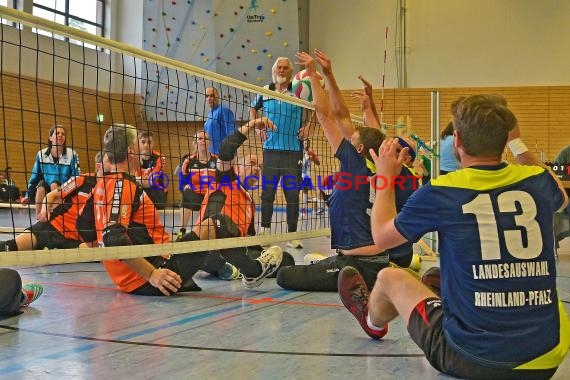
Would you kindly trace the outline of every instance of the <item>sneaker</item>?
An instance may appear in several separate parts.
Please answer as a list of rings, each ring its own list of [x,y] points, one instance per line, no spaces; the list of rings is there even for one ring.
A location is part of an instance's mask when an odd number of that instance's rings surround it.
[[[325,211],[324,207],[319,207],[316,211],[316,215],[322,215]]]
[[[262,271],[258,277],[247,277],[243,276],[242,281],[245,287],[250,288],[258,287],[263,282],[264,278],[270,275],[276,271],[280,265],[283,258],[283,254],[282,249],[278,246],[272,246],[262,252],[260,256],[256,260],[260,262]]]
[[[218,271],[217,275],[218,279],[227,281],[239,279],[241,276],[241,274],[238,268],[231,264],[227,262],[226,262],[221,270]]]
[[[286,243],[287,247],[298,249],[304,248],[303,247],[303,243],[299,240],[291,240]]]
[[[380,329],[374,329],[369,326],[367,322],[368,308],[368,302],[370,293],[366,284],[363,278],[357,270],[350,266],[346,266],[340,272],[338,278],[338,289],[341,300],[344,305],[356,319],[367,335],[374,339],[381,339],[388,333],[388,324]]]
[[[43,292],[43,288],[42,285],[37,284],[33,283],[31,283],[22,286],[22,293],[24,294],[25,298],[22,302],[22,307],[26,307],[36,300],[41,296]]]

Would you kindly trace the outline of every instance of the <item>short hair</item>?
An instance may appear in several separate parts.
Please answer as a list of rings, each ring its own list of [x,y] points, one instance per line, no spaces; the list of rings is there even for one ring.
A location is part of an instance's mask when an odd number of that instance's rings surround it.
[[[148,130],[140,130],[142,131],[138,131],[138,139],[145,138],[153,138],[154,135],[152,131]]]
[[[452,103],[450,107],[451,114],[454,115],[456,111],[458,106],[462,101],[466,99],[466,97],[464,96],[460,96],[454,101]]]
[[[96,152],[95,157],[95,163],[98,164],[102,163],[103,159],[103,154],[100,150]]]
[[[206,95],[206,91],[209,87],[210,88],[212,89],[214,94],[216,97],[220,97],[220,93],[217,88],[216,88],[212,86],[209,86],[205,88],[205,92],[204,95]]]
[[[507,141],[509,131],[513,129],[517,122],[515,115],[508,109],[506,100],[501,95],[487,94],[469,96],[457,105],[454,116],[454,129],[458,131],[460,135],[463,149],[467,155],[477,157],[486,156],[501,157]]]
[[[359,134],[359,143],[363,145],[363,154],[367,159],[372,160],[372,158],[369,153],[370,149],[377,151],[384,140],[385,136],[380,129],[376,128],[368,127],[359,127],[355,129]]]
[[[288,64],[292,71],[293,69],[293,63],[289,58],[285,57],[278,57],[275,61],[272,67],[272,79],[275,84],[277,81],[277,79],[275,75],[275,72],[277,68],[279,60],[280,61],[285,60],[289,63]]]
[[[454,127],[453,122],[449,122],[445,128],[441,131],[440,138],[442,139],[448,136],[452,136],[453,135]]]
[[[108,156],[109,161],[112,163],[120,163],[126,161],[128,157],[128,148],[137,144],[138,144],[137,131],[135,127],[127,124],[114,124],[108,128],[104,135],[103,142],[103,150]]]

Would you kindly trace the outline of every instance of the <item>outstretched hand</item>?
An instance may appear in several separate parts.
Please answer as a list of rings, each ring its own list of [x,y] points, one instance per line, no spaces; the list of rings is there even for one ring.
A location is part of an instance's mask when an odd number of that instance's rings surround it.
[[[321,51],[317,49],[314,49],[315,58],[321,67],[324,75],[328,75],[327,76],[332,74],[332,64],[330,58]]]
[[[408,147],[402,149],[398,139],[390,138],[384,140],[377,153],[372,149],[370,149],[370,154],[376,166],[376,174],[392,178],[399,175],[402,169],[403,164],[408,154]]]
[[[372,84],[361,75],[359,75],[358,78],[363,83],[364,87],[364,91],[369,98],[372,99],[373,91]]]
[[[316,73],[317,69],[316,68],[316,63],[314,59],[308,53],[304,52],[299,52],[295,54],[298,61],[297,64],[305,66],[306,72],[310,75]]]
[[[360,103],[362,112],[363,111],[371,108],[370,96],[363,90],[356,90],[358,91],[353,91],[351,94],[353,98],[357,99]]]

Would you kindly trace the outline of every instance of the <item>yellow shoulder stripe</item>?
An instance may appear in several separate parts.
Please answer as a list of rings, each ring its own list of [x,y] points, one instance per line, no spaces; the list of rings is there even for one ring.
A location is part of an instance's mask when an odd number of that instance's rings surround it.
[[[481,191],[485,191],[510,185],[521,181],[527,178],[538,175],[546,170],[542,167],[534,166],[510,164],[503,168],[498,170],[487,170],[472,168],[467,168],[459,170],[431,180],[432,186],[449,187],[469,189]]]

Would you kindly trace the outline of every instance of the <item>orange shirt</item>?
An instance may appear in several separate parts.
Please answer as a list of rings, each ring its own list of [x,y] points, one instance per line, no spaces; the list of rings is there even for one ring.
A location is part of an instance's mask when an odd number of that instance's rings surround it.
[[[206,194],[209,188],[208,184],[210,183],[212,187],[216,186],[214,180],[216,172],[217,156],[211,154],[209,158],[205,163],[199,161],[195,153],[185,159],[181,168],[181,175],[186,176],[190,176],[189,181],[185,183],[191,182],[193,191],[200,194]]]
[[[103,246],[103,232],[108,227],[115,224],[123,226],[128,230],[128,234],[133,244],[157,244],[170,242],[170,238],[160,220],[159,214],[151,200],[132,176],[124,173],[105,173],[103,180],[96,184],[94,193],[95,221],[99,246]],[[131,269],[126,264],[119,260],[104,260],[103,264],[110,277],[122,292],[130,292],[145,284],[146,280]]]
[[[200,221],[211,215],[207,215],[209,198],[217,192],[222,192],[225,196],[224,204],[220,212],[229,217],[237,226],[239,230],[240,236],[252,235],[253,229],[253,223],[255,211],[255,205],[252,198],[248,192],[240,185],[239,180],[235,180],[230,182],[222,180],[223,181],[215,184],[215,190],[208,190],[202,204],[200,212]]]
[[[62,204],[58,205],[50,214],[50,224],[67,239],[83,241],[77,227],[77,218],[81,215],[86,204],[92,195],[93,189],[96,183],[97,179],[95,174],[88,173],[83,175],[72,177],[61,186],[61,192]]]

